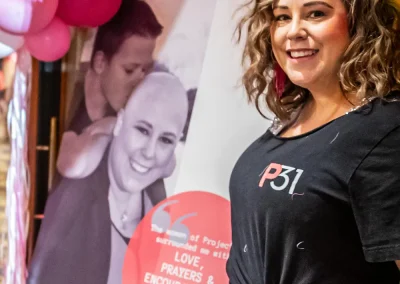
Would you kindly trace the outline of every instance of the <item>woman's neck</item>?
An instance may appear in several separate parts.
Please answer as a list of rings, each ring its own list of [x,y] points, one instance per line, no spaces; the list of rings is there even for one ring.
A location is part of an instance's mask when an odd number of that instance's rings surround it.
[[[296,119],[281,135],[283,137],[290,137],[300,135],[306,133],[327,123],[339,117],[344,115],[353,108],[357,104],[355,101],[354,96],[343,94],[339,84],[336,86],[327,86],[323,89],[309,89],[311,94],[307,101],[305,102],[303,107]]]
[[[140,191],[131,192],[120,188],[117,184],[114,177],[110,157],[108,159],[108,174],[110,183],[109,188],[109,202],[113,202],[113,208],[117,208],[120,214],[126,214],[127,219],[131,221],[141,217],[142,212],[142,206],[145,206],[142,203],[142,192]],[[110,149],[110,154],[112,154],[112,149]]]
[[[107,107],[107,101],[102,92],[101,88],[100,79],[98,75],[90,68],[89,68],[87,72],[85,77],[84,88],[84,93],[85,93],[84,97],[87,111],[90,119],[93,121],[99,120],[105,116]]]
[[[311,88],[309,90],[311,94],[310,99],[306,103],[304,110],[304,113],[313,118],[320,120],[330,120],[343,115],[356,105],[359,103],[353,95],[344,94],[339,82],[336,82],[332,84],[325,84],[321,87]]]
[[[134,220],[141,217],[142,213],[142,206],[145,206],[142,203],[142,192],[137,192],[133,193],[125,191],[122,191],[119,187],[114,184],[110,182],[109,193],[110,200],[108,201],[114,203],[113,207],[118,208],[117,212],[121,215],[126,213],[127,220]]]

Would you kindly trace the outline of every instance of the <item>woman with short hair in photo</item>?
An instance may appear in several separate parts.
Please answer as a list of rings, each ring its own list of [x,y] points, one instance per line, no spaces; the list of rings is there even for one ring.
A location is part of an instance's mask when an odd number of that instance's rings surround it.
[[[183,133],[188,113],[188,101],[186,91],[180,80],[173,74],[162,72],[149,73],[133,92],[124,108],[119,111],[109,147],[102,154],[101,162],[88,177],[78,179],[62,178],[49,196],[34,252],[29,269],[28,284],[68,284],[72,283],[97,284],[107,284],[122,283],[122,269],[129,242],[141,220],[156,204],[146,189],[157,180],[169,177],[174,169],[174,153]],[[96,151],[92,155],[99,156]],[[136,241],[140,242],[140,236]]]
[[[85,68],[86,64],[80,64],[85,77],[77,80],[70,108],[69,122],[61,142],[57,164],[58,171],[62,176],[72,178],[82,178],[91,174],[93,162],[96,166],[101,158],[101,154],[88,164],[84,154],[95,145],[101,144],[107,145],[111,138],[117,112],[124,107],[132,91],[153,68],[153,55],[157,38],[161,35],[163,28],[149,4],[144,1],[123,0],[120,8],[112,19],[98,28],[95,37],[89,66]],[[92,127],[88,127],[94,123],[97,125],[95,133]]]

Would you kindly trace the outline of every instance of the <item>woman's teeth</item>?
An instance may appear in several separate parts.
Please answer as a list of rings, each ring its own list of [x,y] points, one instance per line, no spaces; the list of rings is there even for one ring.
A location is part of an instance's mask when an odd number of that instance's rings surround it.
[[[293,58],[298,58],[310,56],[315,55],[313,54],[317,53],[317,50],[310,50],[308,51],[292,51],[290,52],[290,56]]]
[[[131,167],[136,171],[142,174],[147,173],[149,170],[149,168],[139,164],[136,162],[131,160],[130,163]]]

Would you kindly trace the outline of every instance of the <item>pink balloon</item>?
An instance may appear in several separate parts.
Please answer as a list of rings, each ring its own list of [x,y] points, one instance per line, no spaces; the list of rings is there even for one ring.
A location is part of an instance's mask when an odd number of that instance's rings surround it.
[[[0,27],[10,33],[18,34],[35,33],[46,27],[54,17],[58,6],[58,0],[0,0]]]
[[[32,55],[34,57],[42,61],[53,61],[57,60],[61,58],[68,52],[70,45],[71,38],[70,33],[69,27],[61,20],[59,18],[55,17],[49,25],[38,33],[25,35],[25,44],[28,50]]]
[[[59,17],[67,24],[71,26],[82,27],[96,27],[101,25],[109,21],[117,12],[120,6],[121,6],[122,0],[59,0],[59,5],[56,14]],[[135,1],[137,0],[130,0]]]

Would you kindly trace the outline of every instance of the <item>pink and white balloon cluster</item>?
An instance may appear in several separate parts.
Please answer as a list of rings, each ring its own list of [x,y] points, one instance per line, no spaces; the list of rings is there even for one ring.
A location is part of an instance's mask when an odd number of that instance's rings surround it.
[[[25,45],[32,56],[42,61],[54,61],[63,57],[68,51],[70,47],[71,37],[71,30],[69,26],[74,27],[96,27],[105,23],[111,19],[119,9],[122,0],[0,0],[0,58],[7,56]]]

